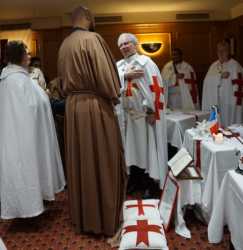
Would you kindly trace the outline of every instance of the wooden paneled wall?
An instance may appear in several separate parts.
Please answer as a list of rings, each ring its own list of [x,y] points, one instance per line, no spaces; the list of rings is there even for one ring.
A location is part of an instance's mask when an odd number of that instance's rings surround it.
[[[63,39],[62,38],[62,29],[56,29],[54,30],[43,30],[39,31],[39,50],[44,72],[45,74],[48,78],[50,80],[54,79],[57,75],[57,57],[59,48]]]
[[[108,44],[116,60],[120,60],[121,56],[117,46],[117,39],[120,33],[126,32],[137,33],[171,33],[171,43],[172,47],[179,47],[183,50],[185,60],[193,65],[197,73],[201,90],[201,88],[203,79],[207,71],[209,66],[216,58],[216,43],[227,36],[234,36],[236,41],[236,56],[243,64],[243,43],[241,43],[243,34],[243,17],[231,21],[211,22],[180,22],[153,24],[120,24],[98,25],[96,31],[101,34]],[[70,32],[70,28],[61,28],[63,29],[47,30],[43,30],[39,31],[40,37],[41,57],[43,61],[44,70],[46,74],[51,79],[57,76],[56,65],[57,55],[58,49],[62,41]],[[160,69],[169,59],[169,53],[163,53],[154,59]]]
[[[235,19],[228,23],[227,27],[226,28],[226,35],[229,37],[233,37],[235,41],[235,57],[242,65],[243,63],[243,16],[240,17]]]

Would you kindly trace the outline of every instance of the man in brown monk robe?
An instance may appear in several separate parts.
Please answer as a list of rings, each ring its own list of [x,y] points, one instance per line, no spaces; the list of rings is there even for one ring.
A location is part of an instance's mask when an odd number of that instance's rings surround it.
[[[94,26],[93,18],[89,10],[83,7],[78,7],[72,14],[73,31],[63,42],[59,51],[58,66],[64,93],[67,97],[66,101],[65,124],[65,129],[66,161],[69,197],[72,221],[75,226],[76,232],[90,232],[110,236],[114,234],[119,226],[121,209],[125,193],[126,183],[126,172],[120,132],[118,123],[113,111],[114,106],[118,101],[120,86],[119,79],[114,61],[111,52],[102,38],[97,34],[93,32],[89,32]]]

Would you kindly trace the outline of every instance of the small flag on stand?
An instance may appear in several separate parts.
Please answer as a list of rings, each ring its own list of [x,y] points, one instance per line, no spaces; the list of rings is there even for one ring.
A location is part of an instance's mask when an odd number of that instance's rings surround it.
[[[209,123],[209,129],[211,134],[217,134],[219,129],[218,113],[218,110],[216,106],[212,106],[211,109],[211,111],[210,116],[208,121]]]

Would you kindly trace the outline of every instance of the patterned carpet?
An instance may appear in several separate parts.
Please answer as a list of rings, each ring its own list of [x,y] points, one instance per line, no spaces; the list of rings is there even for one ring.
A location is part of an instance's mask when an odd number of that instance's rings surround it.
[[[112,248],[106,243],[106,239],[100,237],[96,237],[88,235],[77,235],[73,232],[69,217],[67,200],[67,196],[66,192],[62,192],[57,197],[57,201],[47,204],[48,209],[44,214],[36,218],[22,220],[0,221],[0,235],[9,250],[98,250],[109,250]],[[167,239],[170,250],[209,250],[214,249],[216,250],[229,249],[229,234],[225,231],[224,240],[221,244],[215,245],[209,244],[207,240],[207,227],[199,223],[195,218],[192,213],[188,212],[186,216],[186,220],[191,231],[192,235],[192,239],[188,240],[176,235],[173,228],[167,233]]]

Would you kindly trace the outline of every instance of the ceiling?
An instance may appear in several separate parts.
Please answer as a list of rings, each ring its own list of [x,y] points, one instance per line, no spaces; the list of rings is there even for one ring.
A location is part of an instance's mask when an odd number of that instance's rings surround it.
[[[0,0],[0,21],[23,19],[61,17],[71,12],[74,7],[82,3],[91,9],[95,14],[100,15],[129,14],[149,13],[154,12],[168,15],[168,13],[187,12],[213,12],[217,16],[222,16],[222,19],[227,19],[231,17],[234,10],[242,9],[242,15],[243,13],[243,0],[131,0],[84,0],[80,1],[76,0]]]

